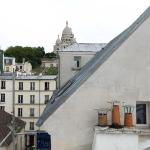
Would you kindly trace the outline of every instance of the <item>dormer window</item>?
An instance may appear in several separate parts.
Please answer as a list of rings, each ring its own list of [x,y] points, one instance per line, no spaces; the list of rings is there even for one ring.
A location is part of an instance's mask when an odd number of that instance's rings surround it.
[[[80,68],[81,66],[81,56],[74,56],[74,68]]]

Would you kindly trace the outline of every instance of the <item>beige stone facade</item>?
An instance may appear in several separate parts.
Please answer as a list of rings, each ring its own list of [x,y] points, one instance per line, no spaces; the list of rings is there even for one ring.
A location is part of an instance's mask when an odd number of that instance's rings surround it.
[[[3,75],[4,76],[0,76],[0,109],[2,109],[11,114],[12,114],[13,108],[13,84],[15,88],[14,92],[15,100],[14,104],[15,110],[15,116],[26,122],[25,130],[23,134],[22,133],[23,138],[22,145],[21,142],[21,135],[18,135],[18,137],[16,140],[18,149],[15,150],[22,150],[21,146],[34,145],[35,145],[36,141],[36,131],[43,128],[39,128],[35,125],[39,117],[42,113],[44,109],[56,88],[56,76],[19,76],[15,77],[15,79],[13,82],[13,76]],[[12,150],[12,145],[8,146],[10,147],[0,147],[0,150],[2,149],[6,150]]]

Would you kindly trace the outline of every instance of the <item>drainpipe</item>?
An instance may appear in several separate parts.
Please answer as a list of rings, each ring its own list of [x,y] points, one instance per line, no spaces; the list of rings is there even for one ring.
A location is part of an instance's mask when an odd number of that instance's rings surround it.
[[[13,94],[12,92],[13,96],[13,105],[12,118],[12,132],[13,146],[13,150],[15,150],[15,72],[13,67]]]
[[[58,52],[58,50],[56,54],[56,58],[58,61],[58,78],[56,83],[58,83],[56,85],[58,90],[59,88],[60,90],[60,57]]]
[[[41,97],[40,92],[41,92],[40,85],[41,81],[40,83],[40,76],[39,79],[39,118],[41,113],[40,102]],[[39,129],[40,131],[40,127],[38,127]]]

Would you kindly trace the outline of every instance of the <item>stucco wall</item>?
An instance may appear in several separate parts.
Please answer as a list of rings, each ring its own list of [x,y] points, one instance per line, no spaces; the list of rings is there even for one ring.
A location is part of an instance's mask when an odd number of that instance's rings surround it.
[[[73,70],[73,69],[75,65],[74,60],[74,56],[81,56],[81,67],[82,67],[94,56],[96,52],[68,52],[64,51],[66,52],[59,52],[60,64],[60,87],[62,86],[77,73],[80,70]]]
[[[142,26],[127,39],[112,55],[102,66],[98,68],[96,72],[73,94],[68,99],[64,104],[59,107],[46,121],[43,125],[52,137],[52,150],[91,150],[94,134],[93,128],[97,123],[97,114],[94,108],[109,107],[111,106],[107,102],[115,99],[124,102],[128,104],[136,105],[136,101],[150,101],[150,37],[150,29],[149,31],[150,23],[150,18],[144,22]],[[123,124],[123,109],[121,109],[121,114],[122,122]],[[134,117],[134,125],[135,123],[135,115]],[[111,120],[111,118],[108,119]]]
[[[138,135],[134,134],[111,134],[95,133],[94,137],[94,141],[93,145],[92,150],[138,150]]]

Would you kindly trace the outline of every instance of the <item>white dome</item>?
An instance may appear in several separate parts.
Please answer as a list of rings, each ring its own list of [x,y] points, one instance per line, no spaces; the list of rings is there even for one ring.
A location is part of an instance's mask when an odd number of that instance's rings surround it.
[[[61,41],[58,34],[58,37],[56,41],[56,44],[61,44]]]
[[[68,27],[68,22],[66,20],[66,27],[64,29],[62,34],[65,35],[71,35],[72,33],[72,29]]]

